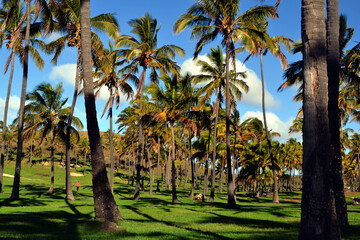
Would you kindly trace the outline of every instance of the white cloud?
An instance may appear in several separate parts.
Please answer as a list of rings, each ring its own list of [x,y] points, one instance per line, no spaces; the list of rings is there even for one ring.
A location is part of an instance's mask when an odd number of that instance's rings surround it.
[[[20,99],[18,96],[14,95],[12,96],[10,96],[9,103],[8,115],[8,119],[7,124],[11,123],[13,119],[17,117],[18,112],[20,104]],[[2,121],[4,117],[5,99],[0,98],[0,120]]]
[[[252,106],[261,106],[261,82],[259,78],[253,70],[247,68],[245,64],[238,60],[236,60],[236,72],[246,72],[247,74],[246,82],[249,87],[249,92],[243,94],[243,99],[242,97],[241,103],[246,104]],[[196,61],[191,58],[184,61],[181,67],[181,74],[185,74],[185,73],[189,72],[193,75],[197,75],[201,73],[200,67],[196,65]],[[278,108],[280,105],[280,101],[276,99],[272,96],[270,92],[265,89],[265,100],[267,108]],[[199,55],[197,60],[201,60],[209,62],[209,60],[206,55]]]
[[[301,133],[291,134],[290,136],[289,132],[289,128],[292,124],[294,118],[290,118],[289,120],[285,122],[280,119],[277,115],[271,112],[267,112],[266,115],[267,122],[268,128],[270,131],[277,132],[281,135],[279,138],[277,138],[280,142],[284,142],[288,139],[291,138],[295,138],[299,141],[302,141],[302,137]],[[242,116],[241,120],[243,121],[249,118],[251,118],[255,117],[259,119],[263,122],[263,113],[259,111],[253,112],[255,111],[248,111]]]
[[[52,80],[57,80],[64,81],[69,84],[73,85],[75,84],[76,68],[76,64],[62,64],[64,65],[54,66],[50,74],[49,78]]]

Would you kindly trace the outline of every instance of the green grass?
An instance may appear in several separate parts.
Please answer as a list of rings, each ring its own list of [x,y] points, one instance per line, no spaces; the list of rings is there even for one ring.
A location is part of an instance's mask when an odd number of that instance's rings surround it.
[[[280,193],[280,204],[272,204],[271,197],[255,199],[242,197],[237,197],[238,209],[232,210],[226,208],[227,195],[217,193],[215,203],[197,202],[187,197],[188,192],[179,187],[178,197],[181,203],[175,205],[171,204],[171,193],[164,190],[160,193],[148,194],[148,192],[141,193],[141,198],[138,202],[131,199],[134,188],[127,185],[127,181],[116,176],[115,197],[124,220],[117,223],[126,231],[122,233],[112,233],[102,232],[98,230],[101,223],[94,220],[94,214],[90,171],[86,176],[72,177],[73,186],[78,179],[82,184],[79,192],[74,191],[76,201],[69,202],[64,200],[65,194],[64,185],[65,169],[55,166],[55,192],[52,196],[46,195],[50,182],[50,171],[49,166],[34,165],[31,169],[25,163],[22,168],[21,191],[21,200],[12,202],[9,201],[13,179],[9,177],[4,177],[4,193],[0,195],[0,239],[143,239],[265,239],[297,239],[300,217],[300,205],[299,201],[302,196],[298,193]],[[343,239],[359,239],[360,233],[360,206],[348,205],[350,226],[342,233]],[[15,165],[11,162],[5,166],[5,173],[13,175]],[[78,173],[82,173],[82,168],[78,168]],[[352,199],[348,198],[349,204]]]

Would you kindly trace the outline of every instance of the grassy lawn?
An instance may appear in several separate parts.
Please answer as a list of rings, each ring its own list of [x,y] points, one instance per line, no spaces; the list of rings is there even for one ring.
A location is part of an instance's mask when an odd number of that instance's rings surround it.
[[[134,188],[127,185],[127,180],[116,177],[115,197],[124,220],[118,223],[126,232],[108,233],[97,230],[101,224],[93,219],[94,215],[90,171],[86,176],[72,176],[72,182],[76,201],[70,202],[64,200],[65,170],[57,165],[55,171],[55,191],[53,195],[46,195],[50,182],[50,167],[37,164],[30,168],[25,163],[22,167],[22,174],[20,195],[21,200],[13,202],[7,201],[11,193],[13,178],[4,176],[4,193],[0,195],[0,239],[143,239],[275,239],[297,239],[300,217],[300,201],[301,195],[297,193],[280,193],[280,204],[272,204],[271,197],[255,199],[242,197],[237,197],[238,209],[234,210],[226,209],[227,195],[217,193],[215,203],[197,202],[187,197],[187,192],[180,186],[178,196],[181,203],[176,205],[171,204],[171,193],[164,191],[150,195],[146,192],[141,193],[141,198],[138,202],[131,199]],[[348,205],[350,227],[344,231],[342,235],[343,239],[360,239],[360,206]],[[5,165],[5,174],[14,175],[14,162]],[[79,192],[75,192],[75,184],[78,179],[82,184]],[[78,168],[78,175],[82,174],[82,168]],[[352,203],[350,197],[359,195],[348,196],[348,202]]]

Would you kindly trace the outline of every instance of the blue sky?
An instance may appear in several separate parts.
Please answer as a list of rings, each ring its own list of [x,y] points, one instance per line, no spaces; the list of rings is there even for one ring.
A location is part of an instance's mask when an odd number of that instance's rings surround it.
[[[91,0],[91,16],[103,13],[115,13],[120,25],[121,33],[130,35],[130,29],[127,23],[130,19],[141,17],[147,12],[159,21],[161,28],[158,37],[158,47],[167,44],[175,44],[183,48],[186,52],[185,58],[175,59],[184,71],[189,71],[195,74],[198,70],[192,62],[192,57],[196,40],[190,40],[190,29],[178,35],[173,34],[173,26],[178,17],[186,11],[194,2],[193,0],[170,1],[166,0],[135,0],[131,1],[119,0],[114,1],[108,0]],[[283,81],[282,77],[283,71],[278,60],[268,54],[264,59],[264,71],[266,86],[267,113],[270,129],[280,132],[282,136],[280,140],[284,142],[288,137],[288,128],[298,112],[300,104],[294,103],[292,99],[296,92],[295,88],[286,90],[282,92],[277,92],[278,87]],[[50,57],[42,54],[46,64],[42,72],[31,62],[29,70],[28,91],[34,90],[35,86],[45,81],[55,84],[62,81],[65,90],[64,97],[69,97],[69,105],[73,92],[74,77],[77,51],[68,48],[61,56],[56,66],[50,63]],[[256,57],[249,60],[243,65],[242,63],[247,55],[242,54],[237,56],[238,64],[238,69],[246,70],[249,76],[247,80],[250,90],[249,94],[245,95],[242,101],[238,103],[238,108],[243,119],[249,117],[256,116],[262,119],[260,102],[261,98],[260,83],[260,60]],[[278,10],[279,18],[269,22],[269,36],[282,35],[297,41],[301,38],[301,0],[282,0]],[[360,6],[360,0],[340,0],[340,13],[346,14],[348,26],[355,28],[355,34],[348,46],[352,48],[360,39],[359,27],[360,18],[357,13]],[[21,90],[22,70],[17,59],[14,74],[9,116],[10,122],[17,114]],[[105,116],[101,120],[100,117],[105,103],[106,93],[106,88],[101,98],[97,102],[97,111],[99,118],[100,129],[105,132],[109,127],[108,121]],[[9,74],[1,76],[3,86],[0,90],[0,118],[3,119],[4,100],[6,96],[7,85]],[[86,123],[83,97],[80,96],[76,106],[75,115],[81,118],[86,128]],[[256,5],[261,3],[256,0],[241,0],[241,13]],[[10,53],[3,47],[0,51],[1,55],[0,64],[1,69],[4,69],[6,58]],[[214,43],[204,48],[199,57],[203,58],[208,53],[210,48],[219,45],[221,40],[217,39]],[[289,63],[297,60],[302,56],[298,55],[286,54]],[[129,104],[124,100],[115,114],[116,115]],[[265,0],[262,4],[274,5],[277,0]],[[356,132],[359,128],[357,124],[351,125]],[[103,37],[105,47],[109,39]],[[302,138],[298,135],[293,137]]]

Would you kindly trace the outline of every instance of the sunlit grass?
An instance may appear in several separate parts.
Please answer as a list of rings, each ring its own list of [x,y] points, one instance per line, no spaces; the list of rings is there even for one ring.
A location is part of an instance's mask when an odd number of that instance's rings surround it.
[[[13,202],[7,201],[10,195],[13,178],[4,177],[4,193],[0,195],[0,239],[127,239],[287,239],[297,239],[300,219],[300,203],[301,195],[297,193],[280,193],[280,204],[273,204],[270,197],[256,199],[244,197],[237,197],[238,209],[232,210],[226,208],[226,194],[217,193],[215,203],[199,202],[188,198],[188,192],[181,187],[177,188],[180,204],[172,205],[171,200],[171,193],[164,191],[150,195],[146,192],[141,192],[141,198],[138,202],[132,200],[133,187],[127,185],[127,179],[115,178],[115,197],[124,220],[117,223],[126,231],[122,233],[112,233],[102,232],[97,229],[102,224],[94,220],[94,214],[90,171],[84,176],[71,177],[76,201],[69,202],[65,200],[65,170],[57,165],[55,169],[55,190],[53,195],[46,195],[50,182],[50,167],[37,164],[30,168],[24,162],[22,170],[21,190],[20,192],[21,200]],[[360,233],[360,207],[355,205],[348,205],[349,219],[351,227],[343,232],[343,239],[359,239]],[[5,165],[5,173],[13,175],[14,171],[14,162]],[[75,192],[75,183],[78,179],[82,184],[79,192]],[[79,168],[77,173],[82,174],[82,168]],[[349,204],[352,199],[348,198]]]

